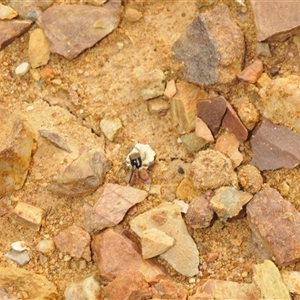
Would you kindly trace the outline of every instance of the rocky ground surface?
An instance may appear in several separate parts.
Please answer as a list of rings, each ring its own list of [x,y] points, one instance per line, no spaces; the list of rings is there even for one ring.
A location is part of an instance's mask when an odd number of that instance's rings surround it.
[[[218,299],[300,299],[300,260],[299,149],[300,25],[298,16],[300,5],[296,2],[268,2],[257,0],[192,0],[188,1],[50,0],[3,0],[0,9],[0,171],[0,299],[136,299],[184,299],[193,300]]]

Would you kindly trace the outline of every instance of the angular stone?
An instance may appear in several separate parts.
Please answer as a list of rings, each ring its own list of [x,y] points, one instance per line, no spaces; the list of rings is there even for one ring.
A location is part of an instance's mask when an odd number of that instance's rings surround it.
[[[232,299],[247,300],[260,299],[260,292],[253,283],[251,284],[220,280],[208,279],[202,284],[197,289],[197,293],[204,292],[214,297],[212,299]]]
[[[8,6],[0,4],[0,19],[3,20],[11,19],[15,18],[18,14],[15,10]]]
[[[181,136],[180,138],[183,144],[187,150],[188,151],[192,153],[196,153],[198,152],[206,146],[207,142],[207,141],[199,137],[194,133],[196,132],[192,132]]]
[[[13,211],[12,218],[21,225],[28,228],[38,231],[41,225],[42,219],[44,215],[44,210],[38,207],[28,204],[24,202],[18,202],[16,206]]]
[[[250,102],[248,101],[246,101],[238,105],[237,109],[238,115],[242,122],[246,127],[247,129],[251,131],[257,125],[260,120],[260,115],[258,111],[254,105]]]
[[[97,230],[101,230],[107,227],[111,227],[116,225],[121,222],[129,208],[142,201],[147,197],[147,192],[139,189],[134,188],[130,186],[120,186],[122,185],[108,183],[99,199],[95,204],[92,211],[88,212],[86,216],[86,228],[90,231]]]
[[[125,232],[119,233],[110,228],[94,236],[93,245],[93,252],[95,256],[98,269],[102,277],[110,282],[119,275],[125,273],[132,271],[138,271],[143,274],[147,282],[154,283],[166,277],[167,273],[152,260],[143,260],[142,256],[137,250],[137,245],[132,240],[121,234],[127,233]]]
[[[169,82],[168,80],[164,93],[164,97],[168,99],[170,99],[176,94],[177,90],[175,82],[175,80],[170,80]]]
[[[159,255],[165,252],[169,249],[174,245],[174,239],[168,235],[164,232],[155,228],[152,228],[148,230],[144,230],[141,241],[142,249],[142,255],[144,259],[146,259],[154,257]]]
[[[210,208],[209,203],[209,199],[204,194],[203,196],[197,197],[192,200],[190,204],[185,218],[186,220],[186,224],[190,226],[194,229],[202,228],[206,228],[209,227],[214,213],[212,209]]]
[[[166,202],[146,212],[141,214],[129,222],[131,229],[140,237],[142,237],[145,230],[156,228],[164,232],[175,240],[175,245],[162,254],[159,256],[164,259],[177,271],[185,276],[193,276],[198,274],[199,256],[198,250],[195,243],[187,231],[186,226],[182,218],[180,209],[178,205]]]
[[[135,271],[130,271],[119,275],[103,289],[104,298],[111,300],[118,300],[123,299],[121,300],[142,299],[152,299],[152,293],[150,285],[146,281],[142,273]]]
[[[28,299],[37,300],[57,299],[58,295],[57,290],[54,284],[47,280],[45,276],[39,275],[33,272],[25,270],[21,268],[17,268],[9,267],[6,268],[0,267],[0,287],[10,290],[13,286],[14,292],[19,293],[24,291],[28,294]]]
[[[58,134],[49,130],[45,129],[42,129],[38,131],[40,135],[45,138],[55,146],[60,149],[61,149],[70,153],[72,152],[68,146],[65,140]]]
[[[242,65],[244,58],[245,48],[243,35],[241,31],[231,18],[229,9],[225,5],[220,5],[199,15],[187,28],[187,29],[175,43],[172,50],[175,52],[175,58],[185,63],[184,78],[189,82],[201,85],[220,84],[230,83],[235,80],[236,76],[241,70]]]
[[[300,214],[290,202],[283,199],[281,195],[273,188],[265,188],[256,194],[246,207],[248,223],[252,231],[270,255],[274,256],[278,265],[288,265],[300,261],[300,241],[298,238],[300,231],[298,224],[300,224]]]
[[[85,5],[63,5],[53,6],[49,8],[39,16],[38,21],[39,26],[43,29],[50,42],[51,52],[60,54],[69,59],[73,59],[86,49],[91,47],[115,29],[119,23],[120,17],[121,1],[117,0],[110,0],[101,7]]]
[[[243,165],[238,171],[238,179],[240,184],[243,188],[246,191],[253,194],[257,193],[261,188],[263,184],[263,178],[260,172],[255,166],[249,164],[247,165]]]
[[[257,56],[270,57],[272,57],[271,51],[270,50],[269,43],[265,43],[259,42],[258,44],[257,42],[256,48],[256,52]]]
[[[146,100],[152,99],[160,96],[163,95],[165,88],[165,75],[163,71],[159,69],[156,69],[150,72],[139,76],[138,79],[139,87],[141,90],[140,92],[143,99]]]
[[[207,125],[201,118],[197,117],[196,116],[195,133],[196,135],[201,138],[207,141],[208,142],[214,142],[214,138],[210,130]]]
[[[52,183],[50,187],[50,190],[57,194],[67,196],[81,196],[88,195],[94,192],[104,181],[105,175],[109,170],[111,168],[111,164],[101,152],[94,149],[82,154],[75,160],[70,164],[60,173],[52,177]]]
[[[13,20],[9,21],[0,21],[0,33],[1,31],[0,38],[0,50],[4,49],[4,48],[10,44],[17,38],[29,30],[33,23],[32,21],[24,20]]]
[[[300,145],[300,135],[292,131],[288,128],[282,125],[276,125],[272,123],[267,119],[263,119],[261,123],[255,128],[250,141],[253,153],[253,157],[251,163],[261,170],[275,170],[283,167],[288,168],[295,168],[300,162],[300,155],[299,151]]]
[[[240,191],[232,187],[221,187],[216,191],[214,196],[210,200],[210,207],[216,212],[220,219],[225,221],[230,218],[237,216],[242,209],[244,205],[250,201],[253,195],[249,193]]]
[[[30,32],[30,34],[28,48],[28,55],[30,64],[32,68],[36,68],[47,64],[50,58],[50,45],[48,40],[42,28],[37,28]]]
[[[284,77],[279,77],[272,80],[271,79],[260,89],[259,94],[261,97],[259,104],[262,108],[263,116],[271,121],[276,124],[282,124],[289,127],[296,132],[300,133],[300,114],[299,103],[300,91],[299,87],[300,83],[300,76],[292,75]]]
[[[186,200],[191,197],[195,197],[198,193],[193,184],[189,179],[185,178],[180,182],[176,190],[176,197],[179,199]]]
[[[297,294],[299,295],[300,293],[300,272],[298,271],[291,271],[283,270],[279,273],[281,273],[281,277],[284,283],[287,287],[290,293]]]
[[[257,264],[253,266],[254,275],[253,276],[253,280],[259,289],[261,294],[261,299],[272,299],[291,300],[288,290],[281,277],[279,270],[273,262],[269,260],[265,260],[262,264]]]
[[[269,1],[267,2],[263,0],[251,0],[252,8],[254,13],[254,17],[256,28],[257,41],[274,41],[281,42],[294,35],[299,34],[300,28],[300,22],[298,16],[298,12],[300,8],[300,3],[297,1]]]
[[[100,122],[100,126],[101,130],[105,136],[108,140],[113,141],[122,128],[122,123],[120,119],[118,118],[114,118],[110,119],[102,119]]]
[[[34,145],[33,137],[32,134],[24,123],[19,117],[12,114],[7,110],[0,108],[0,115],[1,119],[6,121],[1,123],[0,128],[0,179],[1,177],[0,186],[0,197],[19,189],[23,186],[27,175],[31,160],[31,156]]]
[[[65,298],[65,300],[85,300],[92,299],[90,300],[102,299],[101,288],[100,284],[97,280],[95,274],[91,274],[80,282],[74,282],[69,285],[65,290],[64,294]]]
[[[237,186],[237,177],[232,165],[231,160],[221,153],[217,151],[211,149],[207,149],[199,152],[196,156],[190,167],[190,172],[189,176],[193,183],[196,188],[207,190],[208,189],[215,189],[222,186],[230,185]]]
[[[85,231],[81,228],[75,225],[72,225],[66,229],[61,231],[58,235],[54,237],[54,241],[57,247],[61,252],[66,253],[73,257],[79,258],[83,258],[87,261],[91,261],[91,253],[90,248],[91,238],[88,232]]]
[[[202,100],[197,103],[197,116],[202,119],[209,128],[211,132],[214,136],[216,136],[219,130],[224,116],[226,111],[226,101],[224,97],[223,96],[219,96],[217,97],[205,100]]]
[[[174,282],[176,281],[172,281],[165,279],[161,279],[160,282],[152,286],[153,296],[152,300],[153,298],[162,299],[163,296],[165,299],[180,300],[186,300],[188,295],[189,294],[187,289],[180,283]]]
[[[195,120],[197,112],[196,105],[199,99],[203,99],[207,98],[207,93],[203,90],[196,86],[182,81],[181,81],[176,84],[177,92],[174,96],[170,101],[172,118],[174,123],[178,124],[180,129],[187,132],[194,130],[195,126]]]
[[[256,60],[245,68],[241,73],[237,75],[238,79],[242,80],[246,82],[251,83],[253,84],[257,82],[258,78],[262,75],[263,71],[263,64],[261,60],[257,59]]]
[[[247,140],[248,136],[248,131],[246,127],[244,125],[239,118],[239,117],[229,102],[228,101],[226,102],[227,106],[226,112],[222,121],[222,126],[228,130],[230,132],[234,133],[237,138],[240,142],[243,142]]]
[[[214,149],[224,154],[230,158],[232,162],[234,168],[235,168],[240,165],[243,160],[243,156],[239,151],[239,142],[236,137],[233,133],[225,132],[219,136],[216,142],[215,147]]]
[[[30,257],[27,250],[23,251],[20,251],[12,250],[10,251],[4,255],[6,257],[12,260],[18,264],[18,265],[22,267],[26,265],[30,260]]]
[[[197,292],[192,296],[190,296],[189,295],[188,300],[215,300],[215,298],[209,294],[205,292]]]
[[[166,101],[162,99],[152,99],[147,101],[148,110],[150,114],[157,114],[164,115],[167,111],[169,108],[169,103]]]

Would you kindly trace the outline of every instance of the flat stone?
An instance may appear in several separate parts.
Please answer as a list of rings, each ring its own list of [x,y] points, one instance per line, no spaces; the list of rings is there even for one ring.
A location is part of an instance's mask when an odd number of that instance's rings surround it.
[[[94,192],[104,181],[105,175],[111,167],[111,163],[106,158],[103,153],[97,150],[93,149],[80,155],[78,158],[71,163],[60,173],[52,177],[52,183],[50,187],[51,191],[57,194],[67,196],[81,196],[88,195]]]
[[[1,179],[0,184],[0,197],[1,197],[14,191],[21,189],[26,179],[31,160],[31,156],[34,146],[33,135],[24,122],[17,116],[5,109],[0,108],[0,117],[6,122],[2,122],[0,126],[0,175]]]
[[[121,222],[124,217],[126,213],[130,208],[136,204],[141,202],[147,197],[148,193],[145,191],[128,186],[123,186],[116,184],[108,183],[105,187],[103,192],[99,199],[95,204],[92,210],[86,214],[86,228],[90,231],[97,230],[101,230],[107,227],[111,227],[116,225]]]
[[[202,284],[197,288],[197,293],[206,293],[211,296],[215,299],[232,299],[247,300],[260,299],[260,294],[258,288],[253,284],[241,283],[230,281],[217,280],[213,279],[208,279]]]
[[[300,224],[300,214],[290,202],[282,198],[282,197],[274,188],[265,188],[256,194],[246,207],[248,223],[252,231],[269,254],[275,257],[276,264],[285,265],[300,261],[300,242],[298,238],[300,231],[298,224]]]
[[[147,283],[143,274],[137,271],[130,271],[119,275],[103,289],[103,294],[105,299],[114,300],[118,300],[123,299],[121,300],[142,299],[152,299],[152,293],[150,285]]]
[[[164,97],[168,99],[170,99],[176,94],[177,90],[175,82],[175,80],[171,80],[167,82],[166,87],[164,93]]]
[[[23,251],[20,251],[12,250],[10,251],[4,255],[6,257],[12,260],[18,264],[18,265],[22,267],[26,265],[30,261],[30,257],[27,250]]]
[[[245,204],[249,202],[253,196],[252,194],[246,192],[240,191],[232,187],[221,187],[216,191],[214,196],[210,200],[210,206],[217,214],[219,218],[225,221],[229,218],[237,216],[240,212]]]
[[[250,193],[254,194],[258,192],[261,188],[263,184],[263,178],[260,171],[254,166],[249,164],[245,165],[243,165],[238,171],[238,177],[239,183],[244,190]]]
[[[266,260],[261,264],[257,264],[252,267],[254,272],[253,276],[253,280],[259,289],[261,294],[261,299],[274,299],[291,300],[289,292],[286,286],[283,281],[279,271],[275,264],[271,260]]]
[[[48,40],[42,28],[37,28],[30,32],[28,48],[28,55],[30,64],[32,68],[36,68],[47,64],[50,58],[50,45]]]
[[[193,295],[188,297],[188,300],[215,300],[215,298],[209,294],[205,292],[197,292]]]
[[[141,95],[144,100],[147,100],[155,98],[163,95],[165,88],[165,79],[166,77],[163,71],[159,69],[156,69],[148,73],[144,74],[141,75],[137,78],[140,90]]]
[[[294,132],[288,128],[282,125],[276,125],[272,123],[267,119],[263,119],[261,123],[254,130],[250,141],[253,153],[253,157],[251,163],[261,170],[275,170],[283,167],[288,168],[295,168],[300,162],[300,155],[299,151],[300,145],[300,135]]]
[[[168,235],[164,232],[155,228],[150,228],[152,229],[146,230],[144,231],[141,239],[142,251],[142,255],[144,259],[146,259],[154,257],[159,255],[165,252],[169,249],[174,245],[174,239]]]
[[[38,231],[40,228],[44,214],[45,214],[44,210],[38,207],[28,204],[24,202],[18,202],[16,206],[13,211],[13,213],[11,216],[16,222],[25,227]]]
[[[256,60],[245,68],[241,73],[237,75],[238,79],[242,80],[246,82],[251,83],[253,84],[257,82],[258,78],[262,75],[263,71],[263,64],[261,60],[257,59]]]
[[[207,98],[207,94],[205,91],[194,85],[186,82],[181,81],[176,84],[177,92],[170,101],[170,105],[171,115],[174,123],[179,125],[179,129],[186,132],[189,132],[195,129],[195,119],[197,114],[197,110],[196,106],[199,99],[203,99]]]
[[[214,149],[224,154],[231,159],[234,168],[235,168],[240,165],[243,160],[243,155],[239,151],[239,146],[240,144],[236,137],[233,133],[225,132],[224,131],[217,139]]]
[[[231,18],[229,9],[224,5],[221,5],[198,15],[181,36],[173,45],[173,50],[175,54],[175,58],[185,63],[184,76],[185,80],[189,82],[201,85],[222,84],[230,83],[235,80],[236,74],[240,73],[244,58],[245,48],[243,35],[241,31]]]
[[[207,141],[208,142],[214,142],[214,137],[211,132],[208,126],[207,125],[201,118],[197,117],[196,116],[195,133],[196,135],[201,138]]]
[[[152,286],[153,296],[153,298],[162,299],[162,295],[167,299],[186,300],[188,295],[189,294],[187,289],[180,283],[166,279],[162,279],[161,281]]]
[[[298,12],[300,8],[300,3],[297,1],[277,1],[267,2],[263,0],[251,0],[252,7],[254,15],[254,19],[256,27],[256,35],[258,41],[274,41],[281,42],[294,35],[299,34],[300,28],[300,22],[298,16]]]
[[[243,142],[247,140],[248,136],[248,131],[244,124],[241,121],[239,117],[232,106],[227,100],[226,102],[227,108],[223,119],[222,120],[222,126],[228,130],[230,132],[234,133],[237,138],[240,142]]]
[[[175,245],[159,256],[165,260],[177,271],[185,276],[193,276],[198,274],[199,258],[198,250],[196,244],[188,233],[184,220],[182,218],[180,209],[178,205],[167,202],[165,202],[154,208],[149,210],[148,211],[137,216],[137,217],[130,221],[130,228],[140,237],[142,237],[145,230],[151,229],[155,228],[164,232],[175,240]]]
[[[116,137],[117,135],[123,127],[122,128],[122,123],[120,119],[118,118],[112,118],[110,119],[102,119],[100,122],[100,126],[101,130],[105,136],[109,141],[113,141]]]
[[[192,181],[195,187],[203,190],[214,189],[223,186],[231,186],[229,185],[237,186],[237,178],[233,168],[231,160],[221,153],[217,151],[211,149],[207,149],[199,152],[196,156],[190,167],[190,172],[189,177]]]
[[[269,43],[267,43],[259,42],[258,44],[257,42],[256,48],[256,52],[257,56],[270,57],[272,57],[271,51],[270,50]]]
[[[54,237],[54,241],[57,247],[61,252],[66,253],[73,257],[79,258],[83,258],[87,261],[91,261],[91,253],[90,248],[91,238],[88,232],[85,231],[81,228],[75,225],[72,225],[66,229],[61,231],[58,235]]]
[[[39,132],[40,135],[46,139],[52,144],[58,148],[70,153],[72,152],[69,147],[66,141],[58,134],[50,130],[44,129],[40,129]]]
[[[33,23],[32,21],[24,20],[13,20],[9,21],[0,21],[0,33],[1,31],[0,38],[0,50],[4,49],[4,48],[10,44],[17,38],[29,30]]]
[[[101,276],[106,280],[111,281],[119,275],[132,271],[138,271],[143,274],[147,282],[152,283],[157,282],[161,279],[165,278],[168,274],[157,264],[155,264],[155,259],[149,260],[144,260],[138,251],[137,244],[132,240],[123,235],[127,232],[118,233],[111,228],[109,228],[94,236],[93,245],[93,252],[95,256],[97,266]]]
[[[121,1],[117,0],[110,0],[101,7],[85,5],[63,5],[53,6],[49,8],[39,16],[38,21],[39,26],[44,30],[46,35],[50,42],[51,52],[60,54],[68,59],[72,59],[76,57],[86,49],[91,47],[115,29],[118,25],[120,18]]]
[[[19,76],[23,76],[23,75],[27,74],[30,69],[30,64],[28,62],[24,62],[22,63],[15,68],[15,74]]]
[[[207,142],[207,141],[197,136],[195,132],[191,132],[181,136],[180,138],[183,144],[187,150],[188,151],[192,153],[196,153],[198,152],[206,146]]]
[[[226,111],[226,100],[223,96],[219,96],[214,98],[198,101],[197,106],[197,117],[199,117],[208,127],[213,135],[216,136],[219,130],[224,116]]]
[[[37,300],[57,299],[58,295],[57,290],[54,284],[48,280],[45,276],[36,274],[34,272],[25,270],[21,268],[7,267],[8,268],[0,267],[0,287],[10,290],[13,285],[14,292],[19,293],[24,291],[28,294],[28,299]]]
[[[18,14],[14,9],[8,6],[0,4],[0,19],[3,20],[7,20],[15,18]]]
[[[194,229],[203,228],[205,228],[209,227],[213,218],[214,212],[210,207],[209,204],[209,199],[206,195],[202,195],[202,196],[195,197],[191,202],[185,218],[186,220],[186,224]]]
[[[295,294],[300,294],[300,272],[296,271],[291,271],[283,270],[280,272],[281,276],[281,277],[284,283],[287,287],[289,292]]]
[[[95,274],[91,274],[82,280],[78,282],[73,282],[69,285],[67,287],[65,290],[64,294],[65,300],[75,300],[102,299],[101,287],[99,282],[97,280]]]
[[[147,101],[148,110],[150,114],[158,114],[162,115],[166,114],[166,113],[170,106],[168,102],[162,99],[158,99],[160,98],[156,99],[152,99]]]

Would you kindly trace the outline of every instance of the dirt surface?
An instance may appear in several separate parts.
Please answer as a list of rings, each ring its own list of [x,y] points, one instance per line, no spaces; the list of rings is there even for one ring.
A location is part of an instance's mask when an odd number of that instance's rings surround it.
[[[93,47],[71,61],[52,53],[48,66],[56,71],[55,79],[61,79],[60,85],[46,80],[42,84],[34,80],[30,73],[22,77],[15,76],[14,69],[21,63],[28,60],[27,52],[29,33],[27,33],[0,52],[0,104],[18,113],[25,114],[36,121],[37,126],[45,121],[41,119],[47,114],[54,127],[57,111],[53,112],[53,106],[58,106],[61,113],[67,116],[63,125],[78,141],[78,147],[84,147],[84,141],[80,141],[83,132],[90,136],[88,141],[104,147],[107,157],[113,162],[113,167],[106,177],[106,181],[126,184],[125,177],[128,171],[125,167],[125,157],[136,142],[149,144],[156,152],[156,162],[151,170],[152,188],[145,185],[136,185],[140,188],[150,190],[150,195],[147,200],[133,208],[123,222],[126,228],[130,219],[163,201],[171,201],[175,199],[176,188],[185,175],[176,174],[179,165],[184,168],[193,160],[194,155],[187,152],[183,145],[177,143],[180,133],[172,123],[169,111],[165,116],[149,114],[146,102],[141,99],[136,82],[136,74],[150,71],[156,68],[163,70],[167,76],[167,80],[182,78],[182,68],[173,58],[171,48],[173,44],[198,13],[208,8],[199,6],[201,1],[124,1],[123,6],[129,6],[142,12],[143,18],[135,24],[123,19],[116,30]],[[81,225],[82,207],[85,202],[93,205],[102,193],[103,187],[90,196],[79,198],[63,198],[52,195],[47,188],[50,178],[54,174],[53,161],[61,158],[61,169],[76,157],[76,153],[65,160],[58,155],[59,150],[49,146],[49,142],[37,136],[37,148],[27,180],[22,189],[0,200],[1,205],[10,213],[17,202],[22,201],[41,207],[47,211],[47,215],[39,233],[17,226],[10,221],[9,214],[0,217],[0,267],[17,266],[14,262],[4,257],[12,242],[24,240],[30,249],[31,261],[24,268],[45,276],[56,285],[62,298],[64,290],[71,282],[79,280],[96,269],[94,262],[87,263],[56,251],[49,257],[44,256],[35,250],[35,246],[39,240],[56,236],[60,231],[74,224]],[[240,282],[252,282],[252,264],[261,262],[264,257],[255,247],[245,218],[241,217],[224,223],[217,219],[210,228],[196,230],[191,233],[199,248],[201,262],[199,275],[196,282],[201,278],[225,279]],[[218,0],[215,4],[224,3],[229,7],[233,17],[245,35],[246,49],[245,66],[256,57],[256,46],[255,31],[250,2],[246,0],[247,10],[233,0]],[[299,53],[291,38],[290,39],[282,43],[271,43],[270,47],[273,54],[272,58],[262,58],[268,73],[270,67],[279,66],[282,74],[299,74]],[[298,168],[291,170],[283,170],[271,172],[264,172],[265,185],[275,187],[299,209],[299,186],[300,176]],[[230,101],[246,94],[255,105],[259,99],[254,87],[240,81],[218,91]],[[104,139],[100,131],[99,123],[102,118],[116,116],[121,119],[124,128],[113,142]],[[80,98],[77,104],[71,103],[69,99],[62,96],[61,91],[69,88],[75,89]],[[196,285],[174,271],[170,270],[175,280],[182,282],[192,293]],[[251,152],[247,143],[240,147],[245,157],[244,161],[249,162]],[[219,258],[214,262],[207,262],[208,255],[214,252],[219,252]],[[289,270],[300,270],[299,264],[289,266]],[[55,4],[70,2],[57,0]],[[155,187],[160,187],[160,193],[155,192]],[[75,0],[71,3],[82,3]],[[38,26],[34,25],[31,30]]]

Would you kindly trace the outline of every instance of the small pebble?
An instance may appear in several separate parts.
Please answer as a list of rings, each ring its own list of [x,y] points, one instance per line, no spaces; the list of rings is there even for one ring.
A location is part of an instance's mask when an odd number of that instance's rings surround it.
[[[279,74],[280,69],[277,67],[272,67],[270,70],[270,75],[273,77]]]
[[[21,76],[25,75],[29,70],[30,68],[30,64],[28,62],[24,62],[22,63],[18,66],[17,66],[15,70],[15,74]]]
[[[55,249],[55,244],[53,240],[41,240],[36,246],[36,250],[46,255],[51,255]]]

